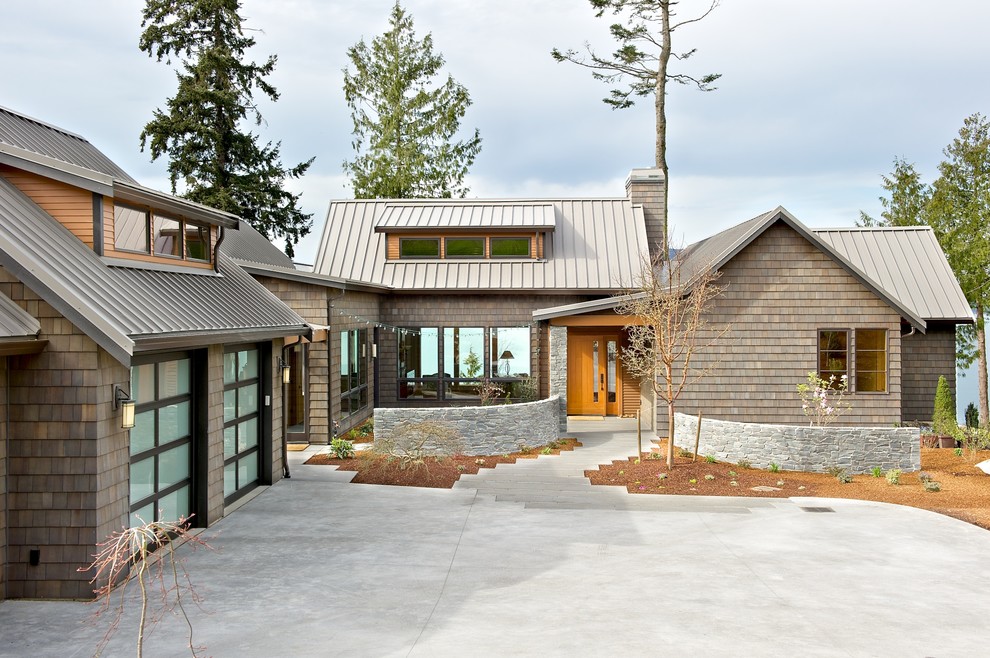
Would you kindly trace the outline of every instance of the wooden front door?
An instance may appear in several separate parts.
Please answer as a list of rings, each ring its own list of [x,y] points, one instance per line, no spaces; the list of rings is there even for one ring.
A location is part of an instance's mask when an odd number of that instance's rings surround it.
[[[618,358],[618,334],[602,334],[588,335],[568,335],[567,411],[569,415],[618,415],[620,407],[620,376]]]

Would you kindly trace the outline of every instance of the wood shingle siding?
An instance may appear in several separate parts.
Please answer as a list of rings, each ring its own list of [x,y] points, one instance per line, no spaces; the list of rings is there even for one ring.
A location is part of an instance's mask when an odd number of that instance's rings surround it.
[[[805,380],[808,372],[817,371],[818,330],[823,329],[849,329],[852,344],[855,328],[886,329],[888,337],[888,391],[884,393],[859,393],[848,396],[853,407],[837,421],[842,425],[889,424],[900,422],[901,375],[901,316],[827,256],[785,224],[776,224],[745,248],[724,267],[718,283],[728,288],[717,300],[709,317],[710,331],[730,324],[731,330],[713,349],[698,354],[693,363],[700,369],[716,364],[712,373],[686,390],[677,404],[677,410],[693,416],[702,411],[705,417],[742,422],[807,424],[795,386]],[[658,404],[661,429],[666,427],[666,407]]]
[[[955,348],[956,350],[955,326],[930,323],[925,334],[916,333],[902,338],[902,422],[930,422],[933,414],[935,392],[939,376],[945,375],[954,394],[956,389]]]

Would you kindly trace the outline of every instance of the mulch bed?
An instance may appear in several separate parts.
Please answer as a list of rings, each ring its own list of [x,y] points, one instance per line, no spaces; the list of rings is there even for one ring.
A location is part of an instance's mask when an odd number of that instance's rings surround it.
[[[345,459],[333,458],[324,453],[316,454],[304,463],[312,465],[333,465],[344,471],[357,471],[357,475],[350,481],[356,483],[437,488],[451,488],[461,475],[478,473],[482,468],[494,468],[499,464],[513,464],[518,459],[531,459],[541,457],[546,446],[537,446],[526,451],[494,456],[457,456],[437,459],[429,458],[421,463],[402,468],[398,460],[368,450],[359,452],[355,458]],[[562,451],[569,451],[582,445],[575,438],[559,439],[556,447],[549,450],[546,455],[556,455]]]

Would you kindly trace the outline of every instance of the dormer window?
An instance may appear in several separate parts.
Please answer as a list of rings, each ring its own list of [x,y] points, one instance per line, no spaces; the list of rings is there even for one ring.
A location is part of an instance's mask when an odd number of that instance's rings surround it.
[[[527,258],[531,257],[531,239],[527,237],[491,237],[491,258],[504,258],[508,257],[515,258]]]
[[[399,241],[399,256],[402,258],[440,258],[440,252],[439,239],[435,238],[401,238]]]
[[[209,225],[149,209],[125,204],[118,201],[114,205],[114,246],[117,251],[145,254],[168,258],[209,263],[211,255],[211,229]]]
[[[485,254],[485,239],[482,237],[459,237],[455,238],[449,237],[445,239],[445,254],[447,258],[484,258]]]

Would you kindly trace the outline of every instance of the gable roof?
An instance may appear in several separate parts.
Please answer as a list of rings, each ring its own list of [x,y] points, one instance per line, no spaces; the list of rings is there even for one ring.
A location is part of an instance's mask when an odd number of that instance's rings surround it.
[[[399,290],[438,291],[562,292],[609,293],[621,290],[631,282],[648,247],[642,209],[622,199],[476,200],[344,200],[331,202],[314,269],[317,274]],[[495,228],[515,227],[519,230],[549,231],[551,208],[554,232],[546,234],[543,259],[386,260],[386,235],[378,230],[379,226],[398,226],[400,215],[418,230],[429,228],[439,233],[470,227],[474,230],[488,230],[482,220],[492,221]]]
[[[244,220],[240,220],[237,232],[227,234],[220,248],[221,252],[238,261],[267,265],[293,270],[295,269],[293,262],[286,254],[279,249],[265,236]]]
[[[927,325],[926,320],[965,322],[973,321],[972,314],[930,227],[913,227],[908,231],[884,229],[827,229],[815,231],[808,228],[782,207],[772,210],[688,246],[679,254],[682,280],[691,281],[704,270],[718,270],[772,226],[779,222],[784,223],[824,253],[897,312],[912,325],[923,332]],[[594,300],[580,304],[535,310],[533,316],[537,320],[615,308],[623,296],[605,300]],[[919,262],[926,263],[934,274],[928,280],[916,267]]]
[[[815,229],[815,235],[898,299],[917,312],[919,316],[927,320],[963,322],[974,322],[973,313],[930,226],[913,227],[845,228]]]
[[[137,351],[198,346],[212,343],[255,340],[308,333],[307,323],[224,255],[218,256],[219,273],[199,270],[187,272],[153,270],[139,266],[110,266],[11,183],[0,177],[0,264],[126,366]]]

